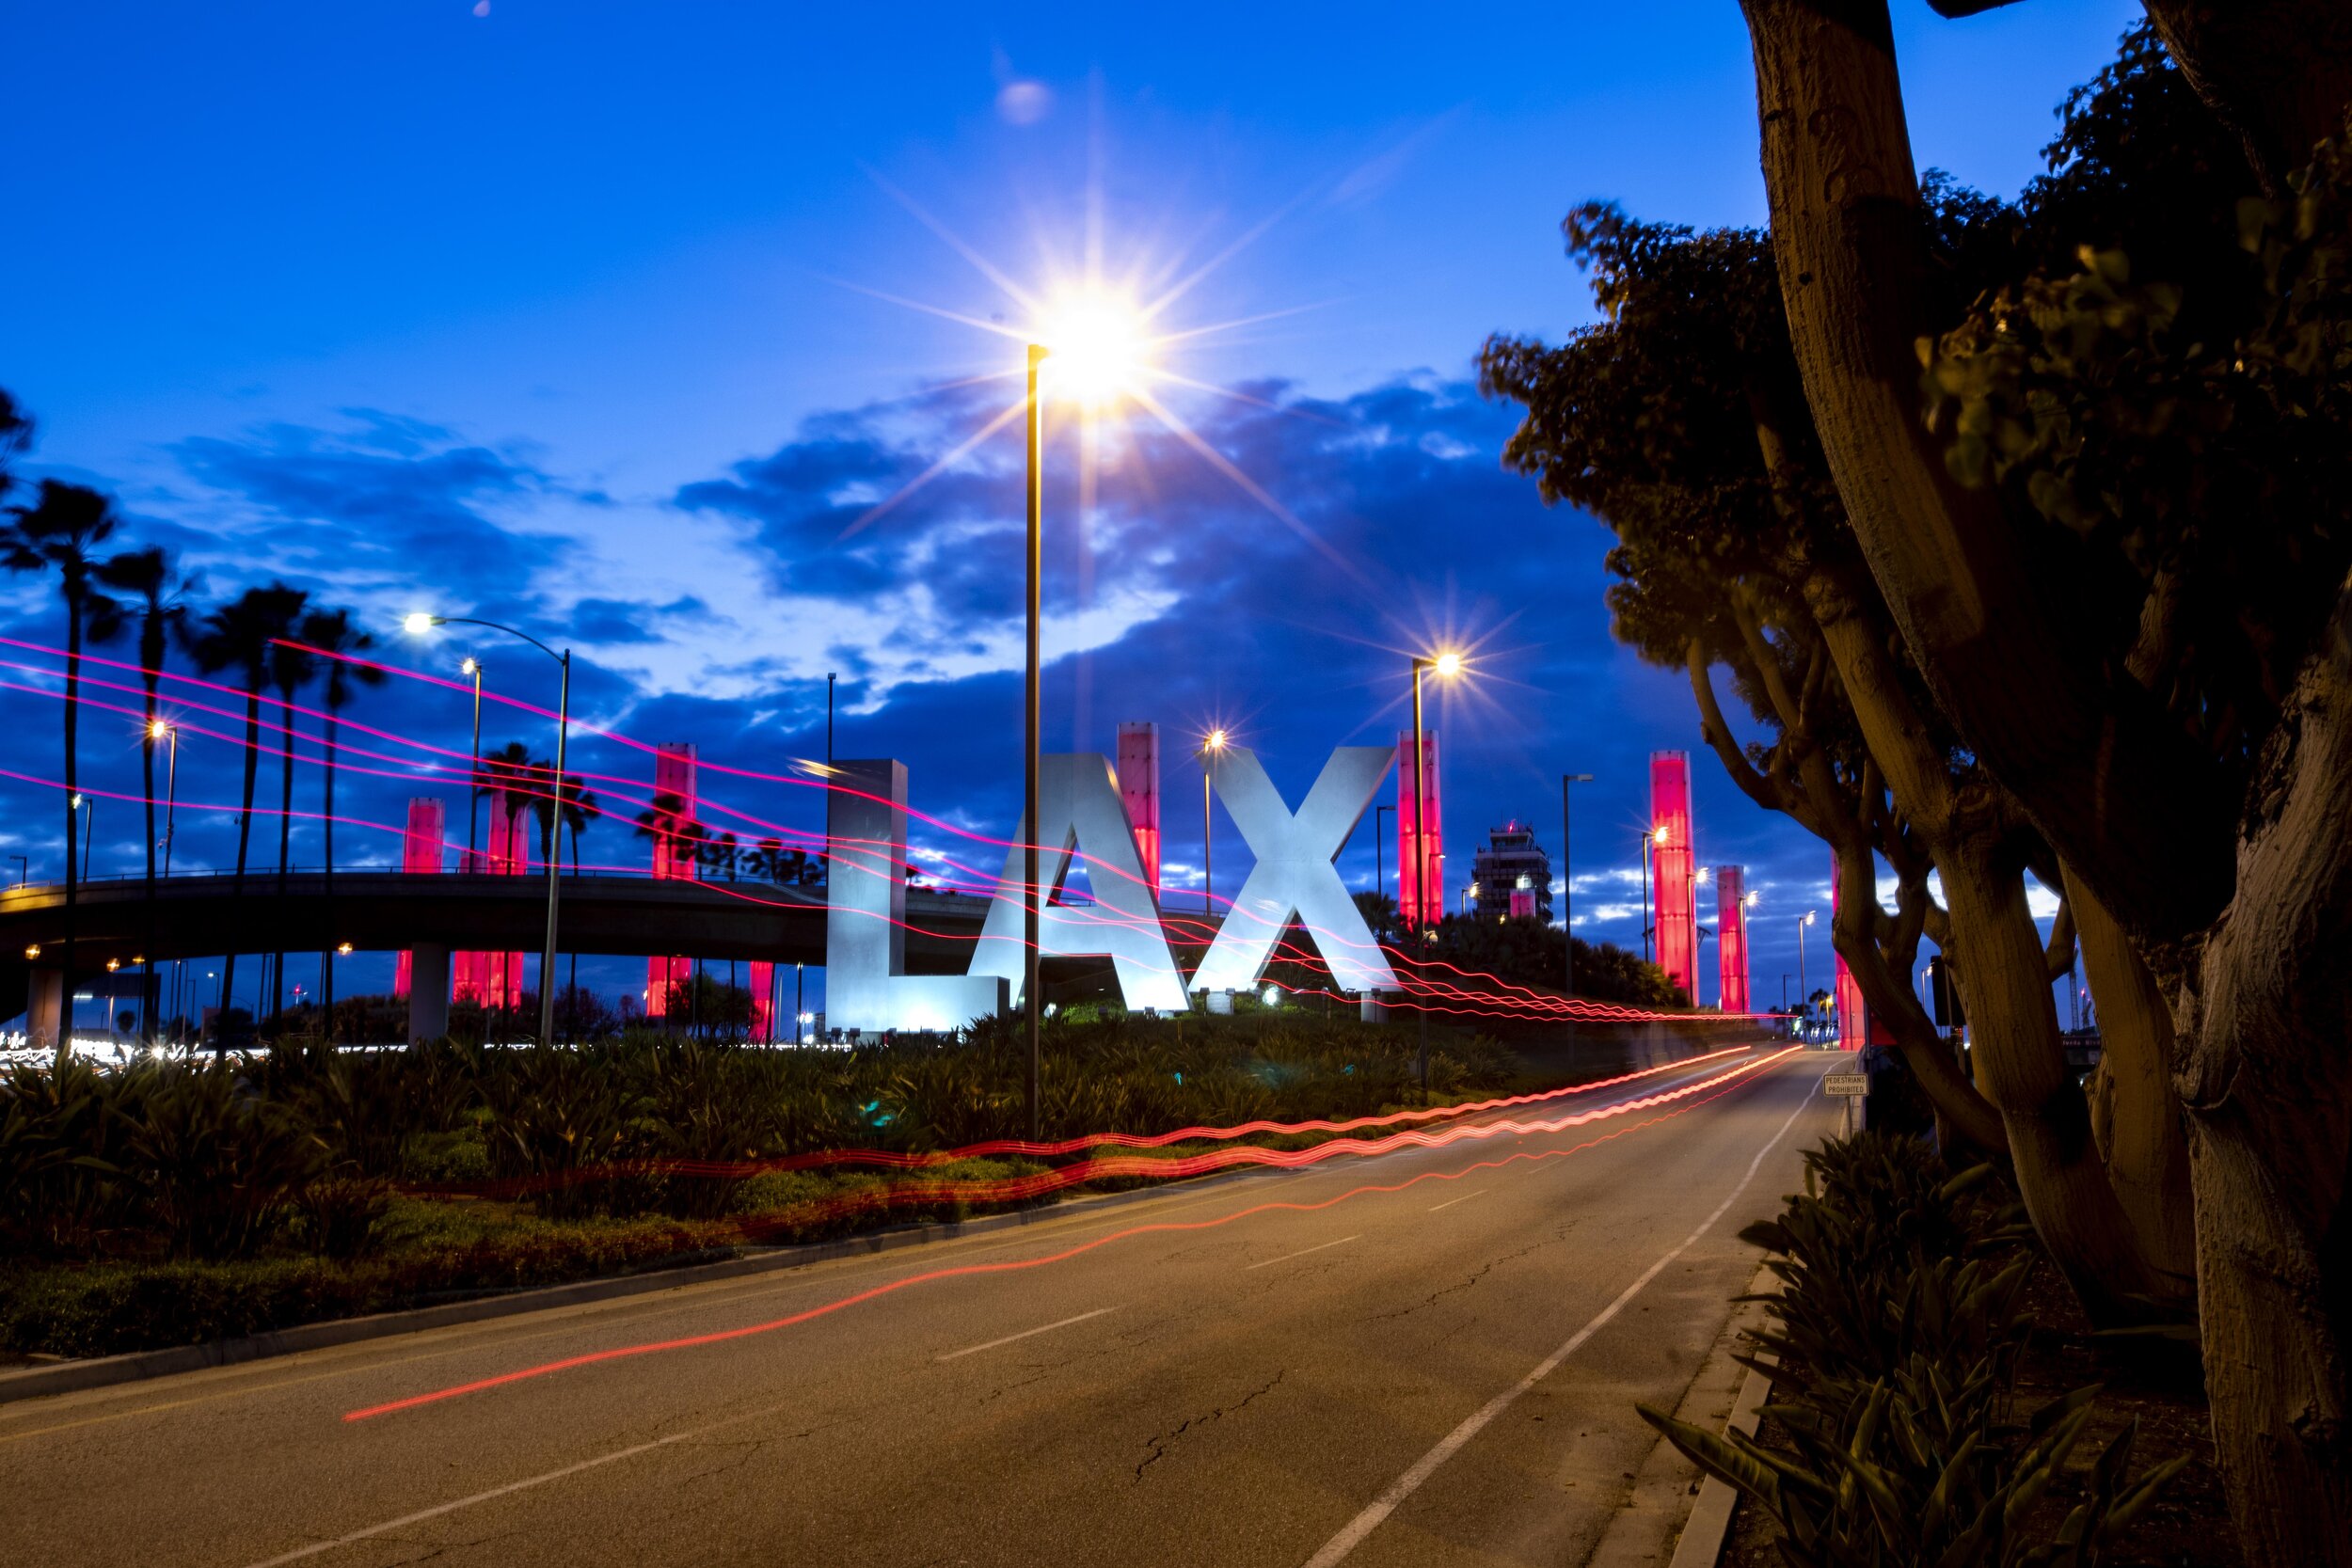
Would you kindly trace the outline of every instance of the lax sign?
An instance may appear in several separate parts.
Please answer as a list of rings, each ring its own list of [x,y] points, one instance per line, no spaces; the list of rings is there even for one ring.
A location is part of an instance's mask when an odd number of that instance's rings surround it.
[[[1098,752],[1042,757],[1039,832],[1025,821],[1009,849],[1002,876],[967,974],[917,976],[905,974],[906,768],[891,759],[836,762],[828,825],[827,1022],[850,1030],[952,1030],[1018,1001],[1024,975],[1023,844],[1038,844],[1041,957],[1106,957],[1112,961],[1126,1006],[1185,1011],[1190,992],[1252,990],[1294,918],[1329,968],[1335,990],[1364,991],[1395,989],[1394,974],[1337,872],[1334,863],[1395,760],[1391,747],[1336,748],[1297,811],[1289,809],[1252,752],[1232,747],[1211,759],[1211,783],[1256,859],[1200,967],[1186,983],[1166,939],[1156,892],[1143,875],[1142,859],[1108,759]],[[1068,906],[1051,901],[1082,857],[1095,902]]]

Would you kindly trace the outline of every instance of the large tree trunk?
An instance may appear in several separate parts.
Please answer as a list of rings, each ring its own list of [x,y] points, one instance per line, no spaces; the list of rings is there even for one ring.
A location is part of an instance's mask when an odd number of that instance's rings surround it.
[[[2021,1193],[2047,1248],[2094,1319],[2112,1322],[2146,1313],[2134,1300],[2161,1294],[2158,1276],[2140,1249],[2090,1128],[2088,1107],[2066,1067],[2043,947],[2025,901],[2022,865],[2006,842],[2010,833],[2010,806],[1980,778],[1956,784],[1947,748],[1906,691],[1879,600],[1866,578],[1823,567],[1807,581],[1805,596],[1871,757],[1884,777],[1895,806],[1927,839],[1946,890],[1951,956],[1975,1030],[1977,1079],[2002,1118]],[[1890,998],[1869,997],[1874,1017],[1885,1008],[1927,1022],[1906,987]],[[1850,885],[1869,885],[1867,863],[1843,868]]]
[[[2303,675],[2256,783],[2265,807],[2241,854],[2237,898],[2208,942],[2177,1021],[2190,1043],[2178,1080],[2190,1120],[2204,1357],[2219,1457],[2249,1562],[2352,1564],[2352,1224],[2345,1202],[2352,1171],[2352,585],[2347,585],[2323,649]]]
[[[1827,462],[1873,574],[1940,705],[2048,838],[2129,927],[2176,935],[2203,928],[2230,897],[2232,800],[2213,758],[2194,747],[2151,695],[2088,643],[2095,629],[2070,605],[2063,564],[2010,527],[1994,494],[1960,487],[1920,417],[1918,340],[1938,330],[1921,210],[1884,0],[1742,0],[1754,47],[1773,244],[1795,355]]]
[[[1938,870],[1950,913],[1955,975],[1968,1011],[1978,1080],[2003,1116],[2023,1199],[2042,1243],[2094,1322],[2105,1326],[2146,1318],[2145,1299],[2159,1295],[2161,1283],[2143,1257],[2091,1135],[2089,1107],[2067,1065],[2045,967],[2044,949],[2026,903],[2022,867],[1999,867],[1988,854],[1939,858]]]
[[[2342,129],[2347,98],[2352,98],[2352,8],[2337,0],[2147,0],[2146,10],[2190,87],[2242,140],[2252,170],[2271,196],[2283,196],[2286,173],[2308,163],[2315,144]]]
[[[2153,976],[2118,924],[2076,877],[2066,876],[2068,906],[2074,911],[2086,975],[2096,1005],[2103,1056],[2090,1086],[2091,1129],[2143,1256],[2163,1281],[2168,1298],[2193,1302],[2195,1291],[2195,1228],[2185,1120],[2172,1080],[2174,1035],[2170,1012]]]

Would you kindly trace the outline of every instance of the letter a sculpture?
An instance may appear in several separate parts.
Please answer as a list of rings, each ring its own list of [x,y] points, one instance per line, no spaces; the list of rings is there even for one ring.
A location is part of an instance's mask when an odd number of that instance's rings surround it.
[[[1182,1013],[1189,1005],[1184,982],[1165,937],[1153,887],[1145,878],[1136,840],[1108,760],[1100,753],[1048,755],[1041,759],[1040,809],[1045,831],[1038,834],[1041,956],[1110,956],[1123,1000],[1129,1007]],[[1030,825],[1024,821],[1012,847],[968,974],[977,976],[999,976],[1009,982],[1016,1003],[1024,981],[1023,845],[1029,841]],[[1073,863],[1073,850],[1084,859],[1093,902],[1088,905],[1052,904]]]

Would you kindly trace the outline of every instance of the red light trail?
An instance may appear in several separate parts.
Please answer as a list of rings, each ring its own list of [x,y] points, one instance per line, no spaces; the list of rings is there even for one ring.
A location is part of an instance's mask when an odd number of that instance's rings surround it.
[[[354,1423],[589,1366],[651,1354],[736,1341],[796,1326],[898,1291],[948,1279],[1023,1272],[1062,1262],[1140,1235],[1211,1230],[1266,1212],[1316,1212],[1366,1194],[1393,1194],[1428,1180],[1450,1180],[1517,1163],[1563,1158],[1684,1115],[1735,1090],[1758,1071],[1796,1053],[1794,1046],[1665,1095],[1621,1102],[1552,1124],[1532,1123],[1519,1132],[1557,1131],[1661,1103],[1716,1085],[1717,1092],[1676,1110],[1565,1149],[1518,1152],[1452,1172],[1426,1172],[1394,1184],[1364,1184],[1317,1203],[1277,1201],[1250,1206],[1213,1219],[1190,1222],[1157,1222],[1127,1227],[1052,1254],[1029,1259],[950,1266],[880,1284],[789,1315],[727,1330],[624,1346],[566,1357],[343,1413],[342,1422]]]
[[[899,1151],[863,1148],[824,1150],[761,1161],[723,1162],[662,1159],[609,1163],[547,1177],[519,1178],[497,1182],[416,1186],[404,1189],[419,1195],[509,1198],[624,1175],[672,1175],[740,1180],[770,1172],[850,1164],[909,1170],[1001,1155],[1050,1159],[1095,1148],[1156,1148],[1185,1142],[1222,1142],[1260,1133],[1281,1136],[1311,1132],[1343,1132],[1423,1121],[1443,1120],[1583,1095],[1751,1052],[1752,1047],[1739,1045],[1608,1078],[1546,1091],[1339,1121],[1320,1119],[1291,1122],[1258,1120],[1225,1127],[1195,1126],[1152,1134],[1105,1132],[1049,1142],[1010,1139],[989,1140],[944,1151]],[[1149,1162],[1147,1174],[1195,1174],[1177,1169],[1177,1162]],[[1087,1180],[1106,1174],[1098,1168]],[[934,1201],[929,1196],[910,1201]]]

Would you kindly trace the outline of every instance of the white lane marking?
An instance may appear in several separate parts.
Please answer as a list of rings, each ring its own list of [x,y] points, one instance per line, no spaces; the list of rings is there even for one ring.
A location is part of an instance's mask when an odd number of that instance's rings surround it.
[[[1242,1272],[1249,1272],[1348,1243],[1361,1238],[1361,1233],[1350,1236],[1248,1266]]]
[[[248,1565],[252,1568],[276,1568],[504,1496],[537,1486],[690,1439],[727,1426],[789,1407],[778,1405],[595,1457],[435,1506]]]
[[[1107,1307],[953,1352],[935,1356],[937,1362],[950,1361],[1092,1319],[1119,1309],[1115,1307]]]
[[[1477,1196],[1486,1195],[1491,1189],[1480,1189],[1461,1196],[1443,1203],[1431,1207],[1428,1212],[1435,1212]]]
[[[1646,1268],[1627,1289],[1521,1380],[1496,1396],[1445,1436],[1306,1561],[1302,1568],[1330,1568],[1347,1556],[1441,1465],[1518,1399],[1544,1380],[1629,1303],[1646,1285],[1705,1234],[1725,1213],[1752,1182],[1764,1158],[1777,1146],[1799,1117],[1815,1106],[1815,1092],[1809,1090],[1779,1131],[1757,1151],[1742,1178],[1722,1203],[1687,1237]]]

